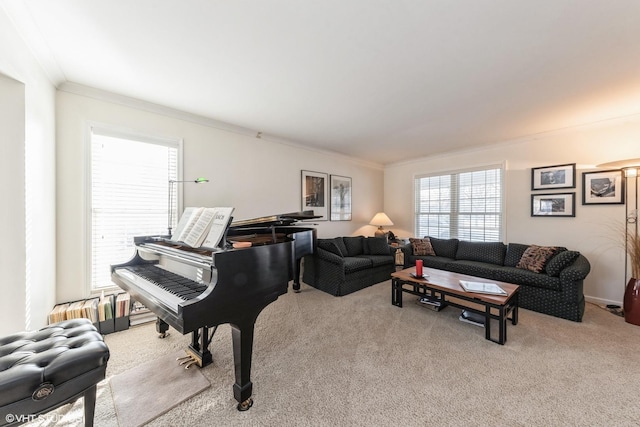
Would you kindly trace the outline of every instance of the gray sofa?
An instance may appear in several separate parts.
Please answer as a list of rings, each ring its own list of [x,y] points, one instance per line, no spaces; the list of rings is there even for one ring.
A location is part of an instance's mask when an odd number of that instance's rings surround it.
[[[343,296],[372,285],[390,279],[390,274],[395,271],[395,249],[388,244],[386,237],[381,238],[357,236],[355,237],[338,237],[330,239],[318,239],[315,253],[304,257],[303,281],[309,285],[335,296]]]
[[[429,237],[429,242],[434,254],[423,254],[422,245],[426,239],[411,239],[412,242],[402,247],[405,268],[415,265],[416,259],[422,259],[424,266],[520,285],[519,305],[523,308],[578,322],[582,320],[585,304],[583,289],[583,281],[590,271],[590,264],[586,258],[578,252],[569,250],[563,247],[539,247],[532,245],[514,243],[504,244],[500,242],[471,242],[454,239],[441,239]]]

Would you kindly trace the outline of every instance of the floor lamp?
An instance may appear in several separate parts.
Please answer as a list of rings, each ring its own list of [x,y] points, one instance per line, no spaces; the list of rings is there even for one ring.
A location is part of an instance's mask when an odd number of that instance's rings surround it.
[[[639,194],[638,183],[638,175],[640,171],[640,158],[610,162],[598,165],[598,167],[618,168],[623,171],[625,182],[625,270],[625,281],[624,306],[623,308],[625,319],[628,323],[640,325],[640,272],[637,265],[638,249],[638,198]],[[629,270],[629,257],[636,258],[636,262],[632,262],[632,266],[631,277],[628,276]]]
[[[184,183],[188,182],[198,184],[209,182],[209,180],[205,178],[200,177],[193,180],[169,180],[168,184],[168,235],[170,239],[172,234],[173,212],[174,204],[173,206],[174,192],[174,186],[178,183]]]

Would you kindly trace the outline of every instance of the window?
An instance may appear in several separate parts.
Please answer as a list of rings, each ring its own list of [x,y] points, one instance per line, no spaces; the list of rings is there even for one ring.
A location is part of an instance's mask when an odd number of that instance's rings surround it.
[[[126,134],[93,127],[91,131],[90,218],[91,245],[90,250],[90,284],[93,291],[112,286],[110,265],[128,261],[135,253],[133,238],[137,236],[166,234],[168,225],[169,194],[168,183],[170,179],[176,180],[178,175],[178,159],[181,142],[177,140],[163,140]],[[173,218],[177,217],[173,211]]]
[[[415,225],[416,237],[428,236],[440,238],[456,238],[469,241],[502,241],[502,187],[503,167],[492,166],[488,168],[437,175],[420,176],[415,178]]]

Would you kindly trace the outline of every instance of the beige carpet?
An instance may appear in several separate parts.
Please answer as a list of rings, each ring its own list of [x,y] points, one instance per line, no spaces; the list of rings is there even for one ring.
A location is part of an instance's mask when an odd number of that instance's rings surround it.
[[[407,297],[403,308],[391,306],[391,282],[387,281],[347,296],[336,298],[303,284],[301,293],[288,292],[264,310],[256,325],[252,373],[254,406],[246,412],[237,411],[232,389],[234,381],[231,330],[227,324],[219,328],[211,348],[214,362],[200,371],[212,383],[209,388],[150,422],[148,426],[368,426],[638,426],[640,418],[638,395],[640,388],[640,328],[592,304],[587,304],[584,322],[578,323],[520,309],[519,325],[509,325],[507,344],[503,346],[484,340],[484,329],[458,321],[459,310],[449,307],[438,313],[412,304]],[[163,341],[156,337],[153,323],[105,336],[112,354],[106,371],[109,379],[133,367],[185,348],[191,339],[174,332]],[[108,380],[99,385],[95,423],[96,427],[119,427]],[[62,416],[56,426],[79,426],[77,415],[83,410],[81,402],[60,410]],[[169,393],[161,386],[156,394]]]
[[[205,378],[197,367],[186,369],[177,362],[176,358],[185,356],[185,352],[177,352],[171,355],[151,360],[111,378],[110,383],[115,409],[120,427],[135,427],[143,425],[165,413],[184,401],[198,394],[210,386],[209,381]]]

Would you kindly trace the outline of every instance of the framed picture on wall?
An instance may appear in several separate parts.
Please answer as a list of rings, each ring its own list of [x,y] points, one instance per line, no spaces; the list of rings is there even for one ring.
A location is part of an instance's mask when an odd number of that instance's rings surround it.
[[[554,193],[550,194],[532,194],[531,201],[531,216],[575,217],[575,193]]]
[[[330,219],[332,221],[351,221],[352,217],[352,210],[351,206],[352,194],[352,179],[349,177],[334,175],[330,175],[330,186],[331,190]]]
[[[585,172],[582,175],[583,192],[582,203],[584,205],[607,204],[624,204],[625,182],[622,170],[609,170],[605,171]]]
[[[531,187],[532,190],[555,189],[562,188],[575,188],[576,184],[575,180],[576,170],[576,163],[568,164],[542,167],[536,168],[532,168]]]
[[[302,170],[301,173],[301,200],[302,210],[313,210],[315,216],[320,216],[316,221],[326,221],[328,218],[328,174],[324,173]]]

